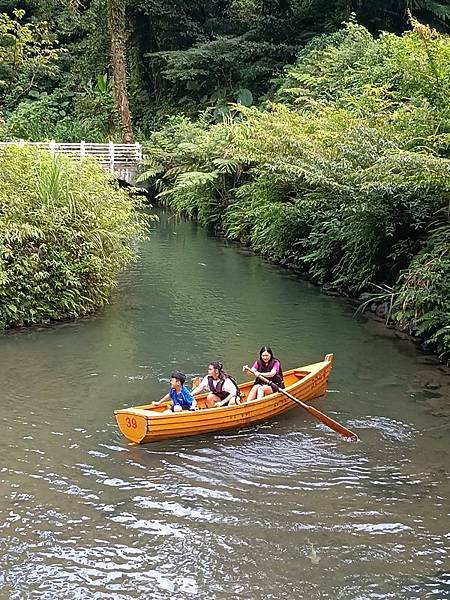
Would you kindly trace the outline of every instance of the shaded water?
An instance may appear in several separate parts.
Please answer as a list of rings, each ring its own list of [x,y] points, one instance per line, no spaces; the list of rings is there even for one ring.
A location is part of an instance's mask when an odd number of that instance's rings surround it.
[[[410,344],[385,337],[360,320],[355,320],[346,304],[319,294],[315,288],[241,250],[210,237],[194,224],[169,220],[163,213],[150,241],[142,245],[142,259],[125,274],[110,306],[96,317],[72,323],[0,336],[0,379],[2,386],[0,489],[0,599],[136,599],[289,599],[450,598],[449,525],[450,405],[448,376],[426,366]],[[318,407],[357,432],[362,441],[355,445],[344,441],[298,409],[274,421],[247,430],[134,447],[121,437],[112,419],[113,409],[162,397],[174,366],[192,375],[203,373],[209,360],[220,357],[230,371],[239,376],[240,366],[252,360],[261,345],[270,343],[287,368],[321,360],[328,351],[336,356],[327,398]]]

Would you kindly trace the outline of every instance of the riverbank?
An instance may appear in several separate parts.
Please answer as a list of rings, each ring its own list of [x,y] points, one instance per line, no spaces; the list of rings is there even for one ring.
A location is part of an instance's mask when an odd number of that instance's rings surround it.
[[[194,122],[182,117],[170,118],[164,128],[153,135],[145,150],[147,171],[142,175],[154,184],[159,197],[172,211],[187,214],[226,238],[247,244],[254,250],[281,263],[293,265],[324,288],[374,304],[379,316],[388,315],[400,330],[417,337],[444,362],[450,361],[450,224],[448,206],[450,164],[445,123],[450,119],[448,96],[450,89],[450,39],[412,20],[413,30],[400,36],[387,34],[375,39],[365,28],[349,22],[343,31],[320,38],[301,51],[297,61],[279,83],[274,102],[255,109],[235,105],[226,121],[214,124],[206,114]]]
[[[45,150],[33,147],[5,146],[0,149],[0,167],[3,174],[0,186],[0,329],[64,320],[91,314],[106,304],[119,274],[136,256],[134,242],[143,236],[148,222],[139,211],[140,200],[120,188],[94,159],[74,160],[64,156],[53,156]]]
[[[277,260],[275,257],[261,257],[269,263],[289,272],[296,274],[300,280],[307,282],[317,288],[323,294],[334,298],[340,303],[352,310],[354,317],[360,317],[366,321],[368,329],[375,335],[391,339],[395,339],[403,341],[414,348],[419,363],[424,366],[423,370],[418,370],[416,380],[424,389],[433,390],[438,390],[449,403],[450,399],[450,367],[448,363],[444,363],[437,355],[428,349],[422,338],[410,334],[399,328],[394,320],[386,318],[389,312],[389,305],[383,301],[375,300],[368,302],[365,294],[353,297],[327,285],[323,286],[313,281],[309,274],[304,272],[300,267],[285,260]],[[234,242],[250,255],[258,255],[252,249],[247,246]]]

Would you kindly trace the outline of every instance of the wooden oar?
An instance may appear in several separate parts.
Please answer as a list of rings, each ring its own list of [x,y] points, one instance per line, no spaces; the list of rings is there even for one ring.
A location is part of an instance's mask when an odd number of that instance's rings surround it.
[[[289,398],[303,408],[309,413],[331,429],[335,431],[343,436],[351,439],[351,441],[358,441],[358,436],[354,433],[330,417],[321,412],[317,409],[303,402],[291,394],[269,380],[259,373],[258,374],[258,378],[268,385],[273,389]],[[249,368],[245,369],[255,375],[253,370]]]

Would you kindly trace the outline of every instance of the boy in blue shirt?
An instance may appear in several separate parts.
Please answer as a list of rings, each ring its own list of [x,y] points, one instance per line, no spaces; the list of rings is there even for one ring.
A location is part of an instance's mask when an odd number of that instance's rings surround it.
[[[170,410],[174,412],[180,412],[183,410],[195,410],[196,406],[196,401],[185,386],[186,376],[179,371],[174,371],[171,376],[170,383],[171,387],[169,393],[164,396],[161,400],[153,403],[153,405],[157,406],[166,401],[171,399],[172,403]]]

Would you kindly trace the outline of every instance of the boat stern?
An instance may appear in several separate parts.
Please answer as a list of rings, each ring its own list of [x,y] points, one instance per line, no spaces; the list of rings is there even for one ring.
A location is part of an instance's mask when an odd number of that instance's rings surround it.
[[[114,414],[117,424],[122,434],[131,441],[137,443],[141,443],[147,435],[148,431],[148,418],[145,414],[140,414],[136,411],[132,409],[115,410]]]

